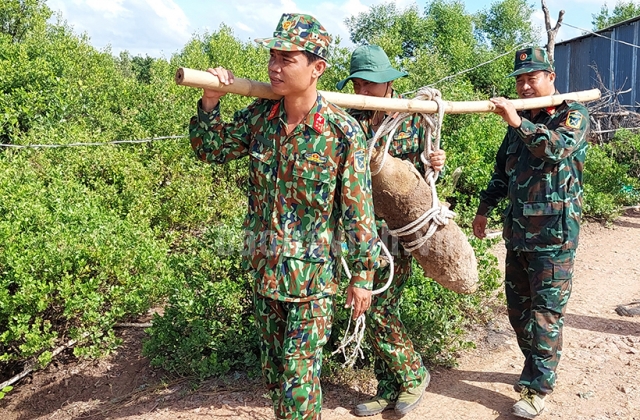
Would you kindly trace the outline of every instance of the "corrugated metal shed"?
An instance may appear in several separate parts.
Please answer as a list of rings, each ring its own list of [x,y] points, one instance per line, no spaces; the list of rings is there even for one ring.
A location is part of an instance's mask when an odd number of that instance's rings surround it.
[[[600,82],[608,89],[614,91],[620,91],[631,89],[631,91],[619,96],[620,104],[639,108],[640,96],[639,88],[640,76],[638,69],[638,58],[639,48],[624,44],[617,41],[621,41],[638,46],[640,25],[640,16],[596,32],[599,35],[589,34],[555,44],[555,64],[557,77],[556,86],[560,92],[580,91],[600,87]]]

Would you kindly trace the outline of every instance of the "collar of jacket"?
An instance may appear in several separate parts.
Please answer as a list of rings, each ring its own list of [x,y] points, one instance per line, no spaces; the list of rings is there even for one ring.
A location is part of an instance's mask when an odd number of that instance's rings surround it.
[[[327,122],[325,117],[328,106],[328,103],[324,97],[318,92],[315,104],[312,107],[307,115],[301,123],[302,123],[319,133],[323,131]],[[287,121],[285,108],[284,105],[284,97],[275,103],[267,119],[272,120],[278,118],[282,124],[286,125]]]

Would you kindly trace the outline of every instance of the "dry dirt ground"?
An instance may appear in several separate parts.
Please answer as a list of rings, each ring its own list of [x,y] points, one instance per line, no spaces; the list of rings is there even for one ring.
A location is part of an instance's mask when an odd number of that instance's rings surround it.
[[[573,290],[566,317],[564,355],[559,367],[557,389],[548,399],[547,408],[540,419],[640,419],[640,317],[620,317],[614,310],[616,306],[640,299],[640,212],[627,214],[608,228],[596,223],[585,223],[577,256]],[[132,419],[273,419],[260,380],[239,377],[210,381],[194,390],[187,380],[162,381],[162,372],[154,371],[140,354],[142,330],[126,330],[121,333],[125,344],[110,358],[96,362],[76,362],[72,358],[55,361],[47,369],[25,378],[0,404],[0,420],[56,419]],[[419,406],[404,419],[511,419],[510,409],[517,396],[511,387],[518,377],[523,360],[503,312],[477,336],[477,349],[461,354],[457,369],[432,369],[432,382]],[[323,419],[355,419],[351,408],[375,389],[374,380],[355,381],[351,386],[324,383]],[[397,419],[392,411],[368,419]],[[495,250],[501,260],[503,253],[501,245]]]

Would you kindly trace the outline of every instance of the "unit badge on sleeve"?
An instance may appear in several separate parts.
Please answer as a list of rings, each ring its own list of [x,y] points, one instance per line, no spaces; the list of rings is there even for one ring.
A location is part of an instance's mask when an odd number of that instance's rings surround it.
[[[568,128],[569,127],[576,129],[580,128],[582,122],[583,116],[579,111],[571,111],[568,115],[565,124]]]

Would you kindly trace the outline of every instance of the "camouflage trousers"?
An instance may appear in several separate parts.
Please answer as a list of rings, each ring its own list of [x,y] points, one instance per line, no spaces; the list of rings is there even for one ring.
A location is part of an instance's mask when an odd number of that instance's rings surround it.
[[[507,250],[505,285],[509,319],[517,337],[518,344],[525,358],[524,366],[519,380],[520,384],[541,394],[548,394],[552,392],[556,381],[556,370],[561,356],[562,346],[562,330],[566,305],[570,297],[575,250],[564,250],[533,252],[522,252]]]
[[[421,356],[416,352],[401,320],[399,306],[401,296],[411,272],[411,264],[412,258],[408,256],[395,256],[394,261],[395,265],[393,282],[387,290],[379,295],[374,295],[371,306],[367,314],[368,325],[367,330],[375,356],[374,371],[378,382],[377,395],[390,400],[397,400],[399,392],[418,386],[427,375],[427,371],[422,362]],[[389,265],[376,269],[374,280],[374,289],[380,288],[387,282],[390,270]]]
[[[272,400],[275,414],[277,419],[319,419],[322,405],[322,396],[320,382],[322,359],[322,349],[329,339],[332,324],[333,310],[333,297],[329,296],[321,299],[300,303],[279,301],[255,295],[255,318],[259,333],[262,370],[267,389]]]

